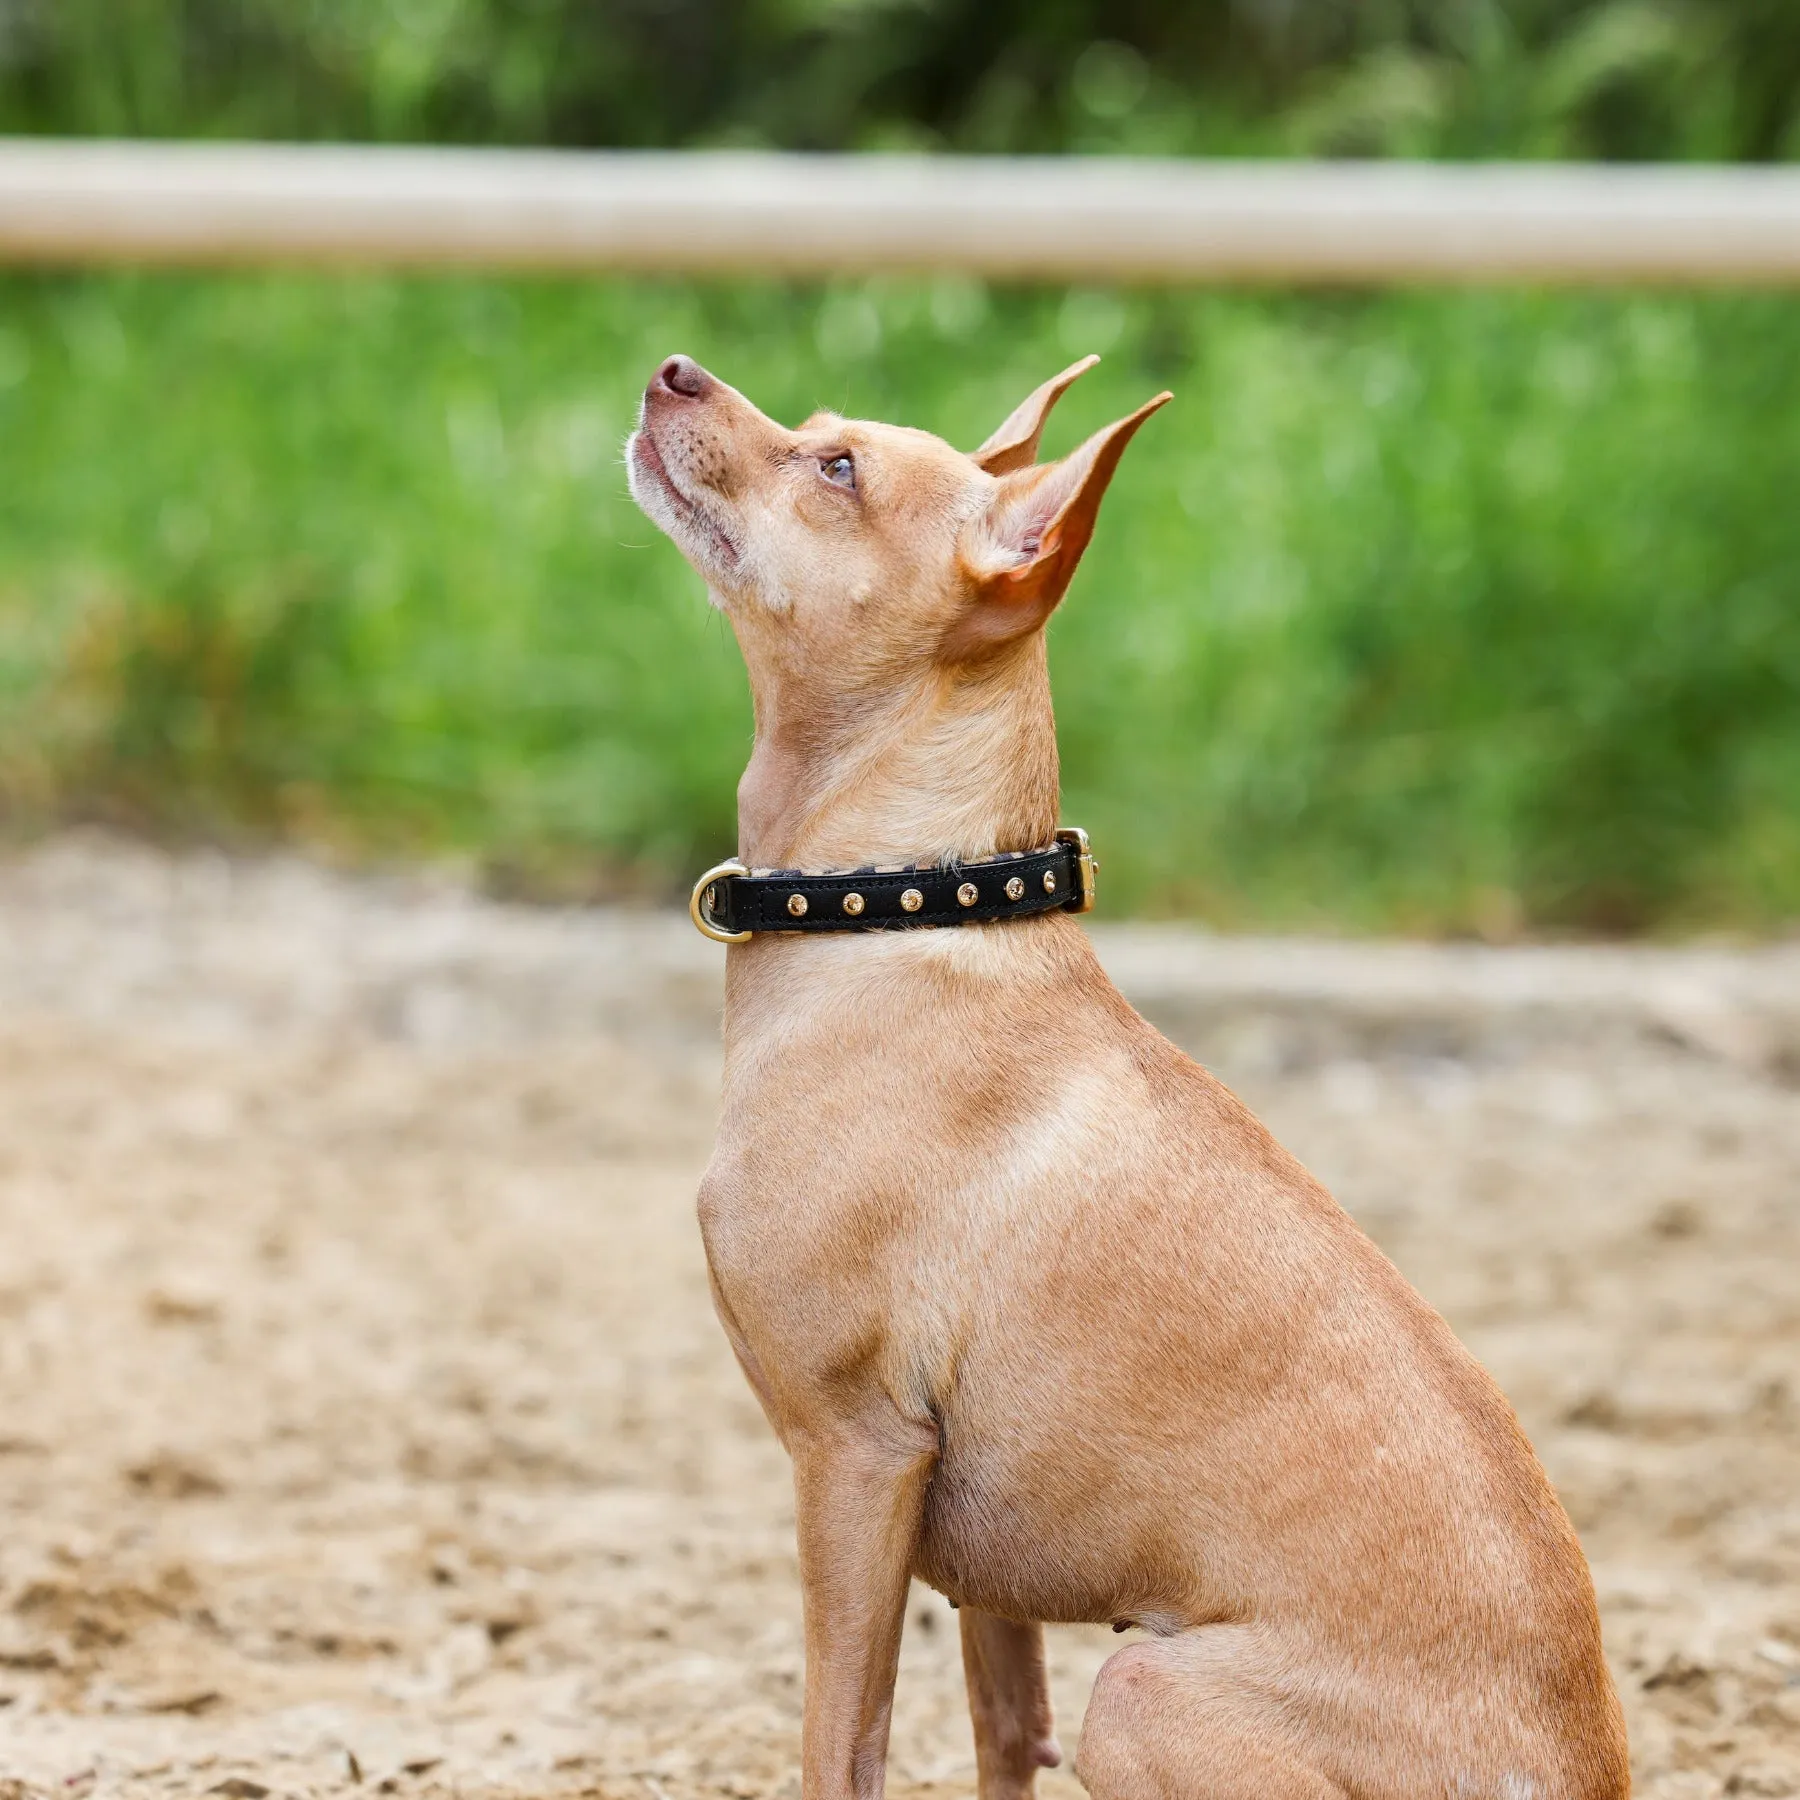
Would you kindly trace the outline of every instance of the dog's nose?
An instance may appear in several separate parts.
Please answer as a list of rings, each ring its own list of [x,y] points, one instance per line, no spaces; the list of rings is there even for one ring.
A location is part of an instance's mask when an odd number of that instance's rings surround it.
[[[684,355],[676,355],[670,358],[660,367],[655,384],[684,399],[702,399],[714,385],[714,379],[693,359]]]

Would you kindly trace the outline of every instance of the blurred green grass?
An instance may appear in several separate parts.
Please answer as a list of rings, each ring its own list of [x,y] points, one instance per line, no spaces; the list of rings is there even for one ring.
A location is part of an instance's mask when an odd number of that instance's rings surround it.
[[[750,719],[735,647],[690,572],[627,500],[618,451],[656,359],[686,349],[790,422],[819,406],[916,424],[973,444],[1039,379],[1090,347],[1107,358],[1063,403],[1048,446],[1056,451],[1166,383],[1178,396],[1133,447],[1052,641],[1069,816],[1095,834],[1109,907],[1246,924],[1445,932],[1767,930],[1800,915],[1800,313],[1781,297],[1487,294],[1291,297],[998,291],[958,281],[788,286],[253,277],[10,277],[0,282],[0,807],[16,826],[93,816],[177,835],[293,840],[350,857],[460,855],[505,887],[534,893],[675,892],[690,869],[727,851]]]

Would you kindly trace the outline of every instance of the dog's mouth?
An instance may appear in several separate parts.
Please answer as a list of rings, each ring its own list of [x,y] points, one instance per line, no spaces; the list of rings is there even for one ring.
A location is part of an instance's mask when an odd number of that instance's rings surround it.
[[[675,523],[698,541],[701,549],[728,571],[736,571],[740,558],[736,543],[699,503],[688,496],[676,483],[647,425],[634,432],[626,452],[632,469],[664,502]]]

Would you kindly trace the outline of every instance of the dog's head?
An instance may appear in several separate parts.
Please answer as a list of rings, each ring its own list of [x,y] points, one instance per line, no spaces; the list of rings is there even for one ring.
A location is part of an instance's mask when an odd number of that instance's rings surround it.
[[[1096,359],[1090,356],[1043,385],[977,450],[967,455],[925,432],[821,414],[788,431],[687,356],[665,361],[645,392],[639,426],[626,451],[632,494],[647,515],[675,541],[733,622],[753,664],[768,658],[818,675],[834,665],[844,687],[893,678],[899,667],[981,661],[1037,633],[1063,595],[1092,533],[1100,501],[1127,443],[1145,419],[1172,396],[1164,392],[1053,464],[1033,462],[1044,421],[1056,400]]]
[[[1100,500],[1128,440],[1167,394],[1097,434],[1057,464],[1034,465],[1038,437],[1053,402],[1094,359],[1085,359],[1035,392],[970,456],[923,432],[820,414],[790,432],[686,357],[672,357],[651,381],[628,453],[632,492],[647,514],[675,540],[730,618],[748,667],[756,714],[756,746],[739,787],[740,855],[775,867],[974,857],[1044,843],[1057,819],[1057,759],[1041,633],[1089,540]]]

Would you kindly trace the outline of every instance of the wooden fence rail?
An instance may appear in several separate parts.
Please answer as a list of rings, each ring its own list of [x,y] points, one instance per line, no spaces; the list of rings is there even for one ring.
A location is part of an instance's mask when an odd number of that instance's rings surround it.
[[[299,264],[822,276],[896,270],[958,271],[995,279],[1152,283],[1800,283],[1800,168],[1190,162],[1103,158],[986,159],[726,153],[601,153],[84,141],[0,138],[0,262],[45,264]]]

